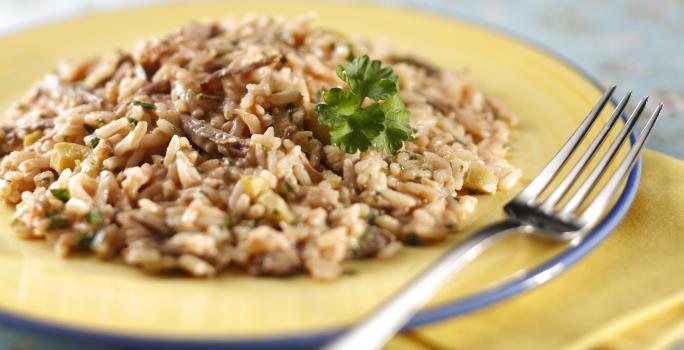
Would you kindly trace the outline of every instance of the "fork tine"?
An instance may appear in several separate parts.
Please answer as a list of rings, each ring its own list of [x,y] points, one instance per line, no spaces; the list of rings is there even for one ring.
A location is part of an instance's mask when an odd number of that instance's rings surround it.
[[[645,107],[648,97],[641,100],[626,123],[625,124],[616,138],[610,145],[605,155],[601,158],[599,162],[584,182],[572,196],[560,211],[561,216],[566,216],[576,211],[577,209],[586,198],[604,173],[607,167],[615,156],[620,147],[631,132]]]
[[[606,123],[601,129],[599,133],[594,139],[587,150],[583,153],[581,157],[568,174],[540,206],[540,209],[547,211],[551,210],[566,193],[575,182],[586,167],[588,163],[595,155],[597,150],[604,142],[608,133],[614,126],[618,118],[623,112],[631,96],[631,91],[628,91],[619,103]]]
[[[654,125],[662,110],[663,105],[661,102],[648,120],[640,134],[636,142],[631,148],[627,155],[620,164],[613,175],[596,197],[579,218],[585,222],[592,224],[599,219],[603,211],[602,209],[606,207],[611,199],[619,189],[619,186],[629,173],[636,162],[646,141],[652,130]]]
[[[585,137],[589,129],[593,124],[611,97],[617,86],[614,85],[609,88],[606,91],[577,129],[570,137],[554,157],[528,185],[515,197],[525,202],[528,202],[537,197],[548,185],[555,177],[558,171],[572,154],[576,148],[577,144]]]

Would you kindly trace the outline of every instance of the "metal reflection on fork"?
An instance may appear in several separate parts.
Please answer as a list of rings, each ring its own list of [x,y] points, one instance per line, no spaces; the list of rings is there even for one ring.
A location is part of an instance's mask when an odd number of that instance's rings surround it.
[[[573,193],[572,190],[595,156],[624,111],[631,96],[631,92],[627,93],[618,104],[610,117],[574,165],[555,187],[549,187],[559,174],[610,100],[616,88],[612,86],[607,90],[587,116],[554,157],[529,184],[503,207],[509,218],[484,228],[453,247],[362,321],[323,348],[329,350],[379,349],[442,287],[459,271],[493,243],[511,234],[532,233],[562,241],[577,243],[597,225],[635,163],[662,109],[661,103],[649,118],[626,156],[622,159],[610,178],[598,189],[599,182],[617,156],[619,150],[631,133],[645,108],[648,96],[640,101],[622,128],[588,175]],[[593,197],[589,196],[596,189],[598,193]],[[541,195],[548,190],[548,196]]]

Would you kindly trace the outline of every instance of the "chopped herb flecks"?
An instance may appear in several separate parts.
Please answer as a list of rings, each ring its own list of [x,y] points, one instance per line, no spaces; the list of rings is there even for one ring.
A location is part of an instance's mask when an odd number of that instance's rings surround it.
[[[54,210],[47,213],[46,216],[49,220],[48,231],[54,230],[61,229],[69,227],[70,223],[69,218],[64,214],[63,210]]]
[[[220,228],[226,230],[230,227],[233,220],[233,218],[232,214],[229,214],[223,221],[221,225],[220,224]]]
[[[91,225],[98,225],[103,223],[104,219],[98,209],[94,208],[87,212],[85,218],[86,218],[86,222]]]
[[[375,210],[374,209],[370,209],[367,215],[367,220],[369,224],[374,225],[375,225],[377,217],[377,214]]]
[[[418,246],[422,245],[423,242],[421,238],[414,233],[408,233],[404,235],[403,234],[402,241],[403,243],[410,246]]]
[[[101,140],[99,137],[95,137],[91,139],[89,143],[92,148],[96,148],[99,144]]]
[[[141,106],[143,109],[148,110],[152,110],[156,109],[156,107],[154,103],[146,102],[138,100],[134,100],[133,103],[133,105],[137,106]]]
[[[53,196],[57,199],[63,202],[67,202],[70,198],[70,194],[68,189],[66,188],[59,188],[57,189],[52,189],[50,190]]]
[[[78,246],[82,248],[90,248],[93,242],[95,235],[92,233],[82,233],[79,237],[77,241]]]
[[[130,125],[134,127],[138,125],[137,124],[140,122],[138,120],[131,117],[127,117],[127,120]]]

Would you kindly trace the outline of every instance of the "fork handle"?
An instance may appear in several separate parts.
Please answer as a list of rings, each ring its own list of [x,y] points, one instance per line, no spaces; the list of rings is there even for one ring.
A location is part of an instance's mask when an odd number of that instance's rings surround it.
[[[362,321],[324,347],[325,350],[379,349],[410,320],[431,297],[435,294],[459,271],[495,242],[512,233],[519,233],[524,226],[518,221],[514,219],[506,219],[488,226],[467,238],[449,250],[436,261]]]

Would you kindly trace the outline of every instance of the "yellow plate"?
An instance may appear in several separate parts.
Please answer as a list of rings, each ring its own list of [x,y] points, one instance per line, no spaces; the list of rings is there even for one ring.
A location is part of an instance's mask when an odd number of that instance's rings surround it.
[[[284,278],[259,278],[227,273],[212,279],[153,276],[119,263],[102,262],[94,258],[58,258],[43,241],[26,241],[14,237],[9,230],[12,208],[0,206],[0,321],[42,331],[79,335],[106,334],[103,339],[137,338],[196,341],[213,340],[230,344],[234,340],[262,339],[267,342],[281,336],[306,335],[281,344],[320,340],[321,332],[350,324],[384,300],[462,236],[451,236],[447,243],[432,247],[409,248],[390,259],[349,263],[358,273],[332,282],[317,282],[306,277]],[[206,17],[216,18],[253,12],[291,16],[314,10],[319,14],[315,24],[389,44],[399,50],[411,51],[452,69],[467,67],[488,93],[495,95],[521,117],[521,125],[512,134],[511,162],[523,169],[523,182],[527,182],[553,154],[601,95],[595,84],[560,60],[521,42],[482,27],[406,10],[356,5],[277,2],[237,3],[179,4],[97,15],[38,28],[0,40],[0,105],[4,107],[25,92],[30,84],[52,69],[60,58],[78,59],[111,51],[117,47],[131,48],[138,39],[169,31],[179,24]],[[492,302],[537,284],[529,270],[568,248],[523,238],[513,238],[491,249],[461,274],[429,303],[434,312],[423,315],[419,322],[428,322]],[[508,193],[481,200],[477,217],[469,227],[473,229],[502,216],[501,207],[518,189]],[[601,237],[605,237],[621,216],[618,212]],[[508,290],[493,288],[503,282],[515,280]],[[622,207],[629,206],[630,191],[624,191]],[[470,304],[453,303],[464,296],[470,296]],[[596,238],[575,260],[601,241]],[[447,303],[452,307],[433,308]]]

